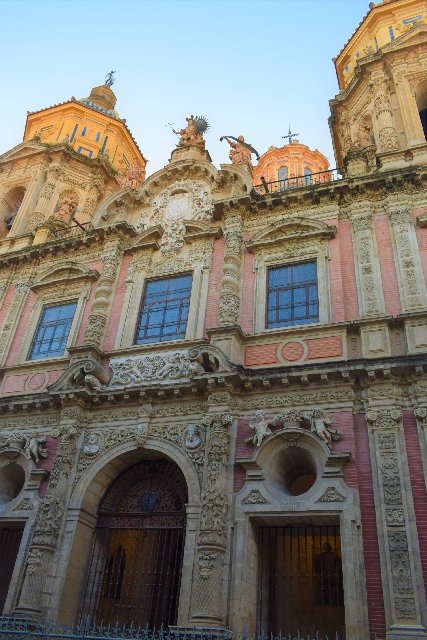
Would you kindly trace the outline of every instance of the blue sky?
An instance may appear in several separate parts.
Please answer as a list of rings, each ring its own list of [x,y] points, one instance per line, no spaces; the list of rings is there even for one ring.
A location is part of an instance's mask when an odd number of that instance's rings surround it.
[[[166,124],[172,122],[177,130],[185,125],[185,117],[190,114],[206,116],[211,124],[205,139],[214,163],[228,162],[228,144],[218,142],[221,135],[243,135],[261,154],[271,145],[280,146],[290,124],[302,143],[321,150],[335,167],[328,125],[329,101],[338,91],[332,56],[336,56],[368,10],[368,0],[123,0],[0,0],[2,83],[0,107],[0,153],[22,141],[27,110],[37,110],[68,99],[87,97],[92,86],[103,83],[105,74],[112,69],[116,70],[115,90],[119,115],[124,118],[148,161],[149,175],[166,164],[177,139]]]

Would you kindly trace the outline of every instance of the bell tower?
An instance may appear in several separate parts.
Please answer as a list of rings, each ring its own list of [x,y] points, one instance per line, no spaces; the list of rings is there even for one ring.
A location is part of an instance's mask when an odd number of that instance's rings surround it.
[[[347,176],[361,175],[379,170],[384,171],[414,164],[427,164],[427,0],[385,0],[377,4],[371,1],[369,11],[334,61],[340,92],[330,103],[331,110],[330,125],[337,166],[342,167]]]

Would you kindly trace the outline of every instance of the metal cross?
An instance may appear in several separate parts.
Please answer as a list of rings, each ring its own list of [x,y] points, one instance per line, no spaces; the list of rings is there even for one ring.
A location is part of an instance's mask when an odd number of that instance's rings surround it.
[[[289,139],[289,144],[292,144],[292,139],[299,135],[299,133],[291,133],[290,124],[289,126],[289,130],[288,135],[282,136],[283,139]]]

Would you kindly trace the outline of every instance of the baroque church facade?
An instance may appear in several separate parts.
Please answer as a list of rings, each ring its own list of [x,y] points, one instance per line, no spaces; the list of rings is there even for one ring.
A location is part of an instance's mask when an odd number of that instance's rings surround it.
[[[73,99],[28,115],[23,142],[0,157],[0,607],[5,617],[72,624],[78,622],[188,629],[280,634],[309,634],[350,639],[427,639],[427,5],[426,0],[386,0],[374,3],[335,61],[340,93],[331,101],[330,125],[337,170],[330,169],[326,157],[291,138],[285,147],[268,149],[254,167],[244,138],[229,139],[231,163],[214,166],[206,149],[201,118],[190,116],[166,167],[146,178],[146,160],[116,109],[111,75],[84,100]]]

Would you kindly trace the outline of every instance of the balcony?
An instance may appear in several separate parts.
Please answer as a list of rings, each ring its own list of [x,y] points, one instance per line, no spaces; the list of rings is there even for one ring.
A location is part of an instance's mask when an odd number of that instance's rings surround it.
[[[262,184],[254,185],[254,189],[257,194],[262,196],[271,193],[283,193],[292,190],[316,186],[343,180],[342,174],[340,169],[331,169],[326,171],[300,176],[296,176],[281,180],[270,182],[266,182],[264,178],[261,178]]]

